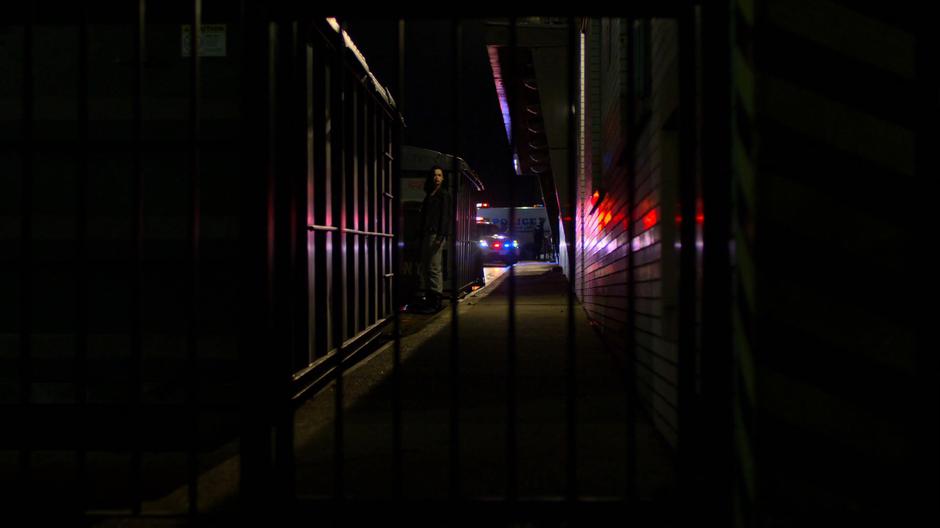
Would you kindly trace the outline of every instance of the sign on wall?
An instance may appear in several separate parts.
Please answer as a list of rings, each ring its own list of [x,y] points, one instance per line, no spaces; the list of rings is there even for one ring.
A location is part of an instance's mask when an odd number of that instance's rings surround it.
[[[226,24],[201,24],[201,29],[199,47],[199,57],[222,57],[226,56]],[[181,25],[181,53],[184,58],[190,56],[192,34],[191,25]]]

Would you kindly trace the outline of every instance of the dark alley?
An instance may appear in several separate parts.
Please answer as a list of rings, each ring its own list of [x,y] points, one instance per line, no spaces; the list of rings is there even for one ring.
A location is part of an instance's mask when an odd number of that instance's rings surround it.
[[[937,520],[938,364],[928,338],[934,199],[938,110],[937,31],[914,4],[865,6],[844,0],[642,0],[609,7],[607,16],[427,16],[321,13],[317,5],[293,0],[117,0],[62,3],[40,0],[5,7],[0,30],[0,496],[5,525],[164,526],[256,524],[550,527],[619,526],[790,528],[809,526],[911,526]]]

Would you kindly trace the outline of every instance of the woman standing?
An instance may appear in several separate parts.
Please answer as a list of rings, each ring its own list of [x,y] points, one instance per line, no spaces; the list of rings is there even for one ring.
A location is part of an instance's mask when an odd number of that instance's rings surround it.
[[[433,313],[442,309],[442,250],[451,232],[453,220],[451,193],[444,184],[444,170],[439,166],[433,166],[425,182],[424,189],[426,194],[421,209],[421,258],[418,270],[418,288],[419,302],[416,311],[423,313]]]

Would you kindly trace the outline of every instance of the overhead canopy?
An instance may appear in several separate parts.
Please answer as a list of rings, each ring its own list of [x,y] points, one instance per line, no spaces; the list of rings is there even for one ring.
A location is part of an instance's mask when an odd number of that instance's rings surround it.
[[[554,241],[559,241],[558,220],[562,213],[569,214],[567,205],[568,145],[568,46],[569,30],[566,18],[532,18],[517,19],[515,48],[510,46],[510,26],[505,22],[494,21],[488,24],[486,41],[495,88],[507,135],[512,145],[515,174],[534,176],[539,183],[545,208],[550,220]]]

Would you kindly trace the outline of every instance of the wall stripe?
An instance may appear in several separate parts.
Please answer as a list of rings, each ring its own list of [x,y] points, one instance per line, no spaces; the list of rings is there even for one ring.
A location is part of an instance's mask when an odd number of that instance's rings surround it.
[[[757,175],[754,160],[758,143],[755,133],[756,95],[758,87],[752,61],[755,53],[751,36],[754,31],[755,10],[754,1],[738,0],[731,16],[732,44],[732,207],[736,210],[732,215],[732,232],[734,236],[734,249],[731,256],[735,283],[738,287],[736,296],[732,298],[733,344],[739,385],[734,401],[735,439],[734,447],[736,470],[731,474],[737,483],[734,503],[736,518],[741,526],[754,526],[757,515],[757,499],[759,487],[753,426],[757,399],[756,375],[753,355],[754,347],[754,330],[751,325],[757,305],[757,277],[752,244],[754,232],[754,216],[757,210]]]

